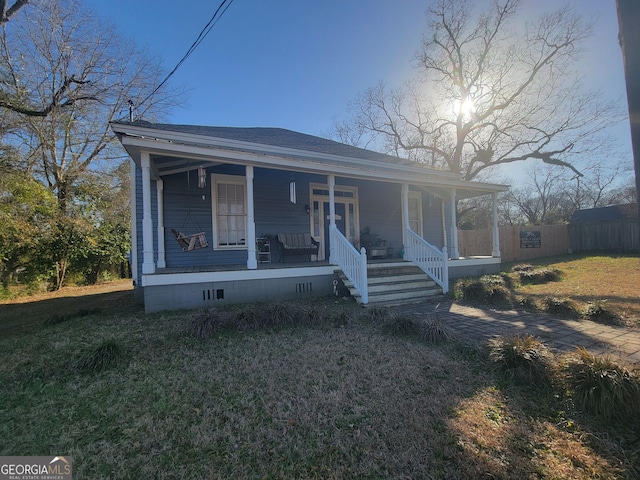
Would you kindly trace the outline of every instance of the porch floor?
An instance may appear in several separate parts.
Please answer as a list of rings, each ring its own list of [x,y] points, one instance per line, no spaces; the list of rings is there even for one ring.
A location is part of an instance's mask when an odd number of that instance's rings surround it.
[[[190,273],[213,272],[236,271],[243,271],[248,270],[246,264],[229,264],[225,265],[201,265],[195,266],[169,267],[156,269],[155,274]],[[319,261],[302,261],[286,263],[258,263],[257,270],[284,269],[302,268],[315,267],[322,267],[330,265],[328,260],[323,260]],[[402,258],[385,258],[383,259],[368,259],[368,264],[374,264],[396,262],[402,262]]]
[[[248,271],[246,264],[227,264],[225,265],[202,265],[192,266],[170,267],[156,269],[155,274],[199,273],[206,272],[243,271]],[[319,261],[304,261],[285,263],[258,263],[257,270],[284,269],[304,268],[313,267],[322,267],[330,265],[328,260],[323,260]],[[367,264],[377,264],[403,262],[404,260],[400,258],[376,258],[367,260]],[[458,261],[493,258],[490,256],[470,256],[468,257],[460,257]]]

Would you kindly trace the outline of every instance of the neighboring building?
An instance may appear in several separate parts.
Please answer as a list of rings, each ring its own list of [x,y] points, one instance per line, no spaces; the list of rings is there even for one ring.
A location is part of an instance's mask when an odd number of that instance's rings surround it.
[[[640,232],[638,224],[638,208],[636,203],[580,210],[574,212],[568,225],[571,250],[575,253],[597,251],[620,252],[637,252],[640,248]]]
[[[493,251],[482,257],[459,259],[455,213],[457,199],[492,194],[494,201],[507,186],[464,181],[457,174],[431,169],[417,163],[296,132],[274,128],[243,128],[153,124],[145,122],[116,122],[111,126],[131,157],[132,207],[132,270],[137,293],[143,298],[146,312],[170,309],[210,307],[226,303],[302,297],[333,293],[339,273],[362,304],[379,301],[403,301],[405,287],[376,277],[414,263],[436,283],[439,291],[448,291],[449,277],[499,271],[500,259],[496,211],[494,207]],[[313,241],[307,248],[281,258],[282,244],[276,241],[278,234],[287,242]],[[418,288],[424,284],[413,275],[404,282]],[[424,287],[423,296],[434,290]]]

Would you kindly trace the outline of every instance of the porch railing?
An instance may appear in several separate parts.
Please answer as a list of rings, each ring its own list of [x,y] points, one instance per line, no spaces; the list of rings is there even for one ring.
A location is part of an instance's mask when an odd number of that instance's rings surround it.
[[[407,227],[406,232],[405,259],[413,262],[435,281],[442,289],[443,293],[447,293],[449,288],[448,267],[447,263],[448,255],[446,246],[440,250],[436,247],[432,245]]]
[[[331,261],[340,267],[343,272],[360,294],[362,303],[367,305],[368,301],[367,257],[364,246],[359,252],[339,230],[335,225],[330,225],[330,244],[332,248],[332,254]]]

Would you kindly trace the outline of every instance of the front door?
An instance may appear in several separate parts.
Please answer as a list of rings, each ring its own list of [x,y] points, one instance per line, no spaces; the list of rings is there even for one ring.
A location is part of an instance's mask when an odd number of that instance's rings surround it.
[[[329,260],[329,232],[330,218],[329,189],[327,185],[311,183],[310,188],[310,208],[312,212],[310,216],[310,228],[312,235],[320,244],[318,260]],[[335,185],[335,203],[336,223],[337,227],[353,245],[357,246],[359,242],[358,191],[357,187],[351,186]]]
[[[329,243],[330,234],[329,236],[330,218],[330,207],[329,202],[323,202],[324,220],[324,258],[329,259],[329,249],[330,247]],[[338,230],[346,236],[346,217],[345,219],[346,208],[345,204],[335,202],[335,219]]]

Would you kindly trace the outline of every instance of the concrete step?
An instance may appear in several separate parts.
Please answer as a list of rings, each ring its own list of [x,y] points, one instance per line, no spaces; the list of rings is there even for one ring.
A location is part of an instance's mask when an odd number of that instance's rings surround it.
[[[403,290],[414,290],[423,291],[432,288],[438,288],[436,283],[427,279],[422,279],[418,281],[404,282],[399,281],[386,283],[369,284],[369,289],[368,287],[369,294],[381,292]]]
[[[442,289],[421,270],[416,266],[406,262],[368,264],[368,287],[369,304],[383,304],[388,305],[397,304],[418,303],[428,298],[442,294]],[[341,271],[337,270],[336,272],[353,297],[359,302],[361,302],[360,294]]]

